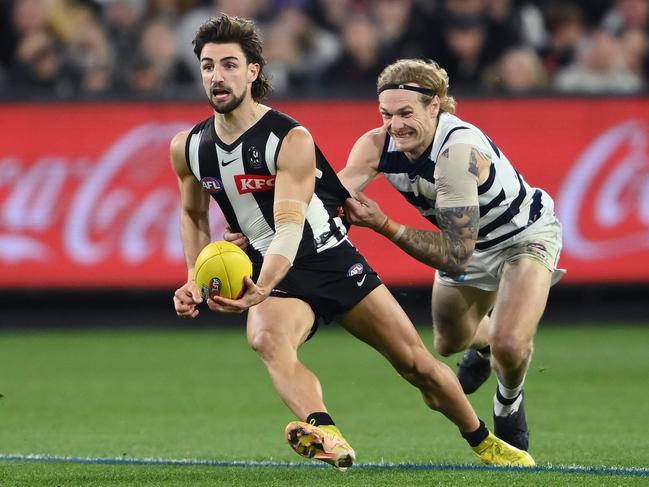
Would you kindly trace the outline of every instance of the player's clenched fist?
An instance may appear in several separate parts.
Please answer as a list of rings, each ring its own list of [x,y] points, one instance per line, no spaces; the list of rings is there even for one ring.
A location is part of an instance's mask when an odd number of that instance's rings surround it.
[[[200,313],[196,306],[203,301],[196,284],[195,280],[190,280],[175,291],[173,299],[176,312],[178,316],[189,318],[194,318]]]
[[[230,226],[226,226],[223,236],[223,239],[236,245],[244,251],[247,247],[249,242],[246,236],[241,233],[232,232]]]

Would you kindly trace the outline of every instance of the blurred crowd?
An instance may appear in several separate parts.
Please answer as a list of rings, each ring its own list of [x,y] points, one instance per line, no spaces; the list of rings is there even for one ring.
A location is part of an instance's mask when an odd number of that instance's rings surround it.
[[[420,57],[434,59],[449,72],[453,93],[499,93],[522,95],[541,93],[625,94],[646,91],[649,78],[649,0],[0,0],[0,94],[4,99],[37,96],[64,98],[119,96],[194,97],[202,95],[197,61],[190,45],[199,24],[221,12],[257,20],[265,37],[265,54],[276,97],[341,95],[372,96],[377,75],[386,64],[403,57]]]

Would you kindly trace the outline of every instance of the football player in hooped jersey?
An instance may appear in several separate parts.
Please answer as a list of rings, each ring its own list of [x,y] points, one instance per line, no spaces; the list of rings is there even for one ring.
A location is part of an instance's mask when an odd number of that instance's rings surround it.
[[[497,439],[477,417],[451,370],[431,355],[402,309],[349,240],[337,210],[349,195],[315,145],[309,132],[289,117],[259,103],[270,87],[263,73],[264,63],[260,37],[252,21],[224,15],[202,24],[194,40],[194,50],[199,60],[203,84],[214,114],[190,130],[179,133],[171,142],[171,163],[178,177],[181,196],[181,233],[188,270],[188,281],[175,292],[174,303],[178,316],[194,318],[202,299],[193,278],[195,257],[210,240],[208,209],[210,195],[217,201],[231,229],[247,238],[247,252],[253,263],[253,280],[248,279],[246,292],[237,301],[218,297],[206,301],[211,311],[237,313],[248,310],[247,327],[248,341],[264,362],[279,396],[300,420],[289,423],[285,431],[291,447],[302,456],[317,458],[337,467],[351,466],[356,454],[335,425],[324,404],[320,384],[315,375],[298,360],[297,349],[314,333],[317,319],[336,320],[352,334],[381,352],[404,378],[419,388],[427,405],[451,419],[484,463],[527,466],[535,464],[529,455]]]
[[[530,361],[535,331],[545,307],[550,286],[559,280],[565,271],[556,268],[561,247],[561,228],[554,214],[552,200],[543,190],[530,187],[493,142],[478,128],[454,116],[455,101],[447,94],[448,80],[447,73],[432,61],[404,59],[387,66],[377,80],[379,107],[384,125],[365,134],[355,144],[339,178],[356,196],[345,204],[350,222],[371,228],[389,238],[404,251],[420,261],[437,269],[432,296],[432,310],[436,351],[445,356],[466,349],[458,373],[464,392],[471,393],[486,380],[493,364],[498,382],[494,402],[495,435],[521,449],[528,450],[528,431],[523,402],[523,384]],[[441,230],[411,228],[394,221],[360,191],[382,172],[396,189],[429,220]]]

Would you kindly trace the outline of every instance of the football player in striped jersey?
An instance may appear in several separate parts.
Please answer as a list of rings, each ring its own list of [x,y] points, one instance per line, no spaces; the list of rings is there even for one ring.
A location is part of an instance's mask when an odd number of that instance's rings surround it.
[[[455,101],[448,93],[449,80],[445,71],[432,61],[403,59],[386,67],[379,77],[377,85],[379,109],[384,124],[360,137],[352,149],[346,166],[338,176],[355,197],[346,203],[346,215],[352,223],[370,228],[385,236],[414,258],[437,269],[432,295],[432,312],[436,349],[443,357],[466,349],[458,374],[465,393],[473,392],[487,379],[492,365],[496,373],[497,383],[493,410],[496,435],[520,449],[528,450],[528,431],[523,402],[523,386],[533,350],[533,338],[545,307],[550,287],[566,272],[557,268],[561,245],[561,227],[553,211],[553,201],[546,192],[527,183],[494,142],[477,127],[454,116]],[[423,216],[439,229],[409,227],[389,218],[376,203],[362,192],[379,173],[383,175]]]

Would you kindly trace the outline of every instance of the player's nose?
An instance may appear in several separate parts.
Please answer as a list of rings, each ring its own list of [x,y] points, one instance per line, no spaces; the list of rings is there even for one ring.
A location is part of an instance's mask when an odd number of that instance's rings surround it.
[[[391,128],[393,131],[397,131],[404,126],[403,121],[399,116],[393,116],[391,120]]]
[[[214,69],[212,73],[211,82],[212,80],[212,85],[223,82],[224,78],[221,70],[219,69]]]

